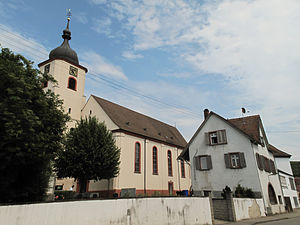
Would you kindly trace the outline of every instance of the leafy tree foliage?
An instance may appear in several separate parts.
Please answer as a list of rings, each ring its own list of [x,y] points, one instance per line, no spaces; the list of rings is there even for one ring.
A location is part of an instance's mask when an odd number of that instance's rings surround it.
[[[300,161],[291,161],[290,164],[291,162],[292,172],[293,170],[293,175],[296,177],[300,177]]]
[[[119,166],[120,150],[116,147],[114,138],[112,137],[112,133],[107,129],[104,123],[99,123],[95,117],[88,117],[90,118],[81,119],[78,123],[76,127],[71,129],[67,135],[65,146],[65,150],[59,151],[55,163],[57,174],[57,176],[61,178],[66,177],[71,177],[79,181],[80,185],[80,192],[86,192],[86,185],[89,180],[94,180],[109,179],[117,176],[119,172]]]
[[[48,187],[49,176],[51,171],[50,164],[55,152],[62,147],[61,142],[64,135],[65,124],[69,117],[63,113],[62,106],[62,102],[50,91],[44,92],[41,83],[47,81],[54,81],[52,77],[48,74],[39,74],[38,70],[34,69],[31,62],[22,56],[13,54],[10,50],[3,48],[0,53],[0,139],[0,202],[13,202],[36,201],[42,200]]]

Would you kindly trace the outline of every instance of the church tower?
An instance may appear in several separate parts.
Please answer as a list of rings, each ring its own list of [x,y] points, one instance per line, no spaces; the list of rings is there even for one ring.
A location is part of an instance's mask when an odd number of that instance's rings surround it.
[[[63,32],[62,39],[63,37],[63,43],[58,47],[52,50],[49,55],[49,59],[43,62],[38,65],[41,72],[48,73],[52,75],[57,82],[57,85],[50,82],[43,84],[44,88],[52,90],[56,94],[58,94],[60,99],[64,101],[63,105],[66,113],[68,113],[71,118],[71,122],[68,123],[68,127],[74,127],[76,121],[80,120],[81,114],[81,110],[84,105],[86,100],[84,95],[85,77],[88,70],[84,67],[80,65],[78,59],[77,54],[74,50],[70,48],[69,42],[71,38],[71,33],[69,29],[70,17],[69,13],[67,20],[67,25]]]

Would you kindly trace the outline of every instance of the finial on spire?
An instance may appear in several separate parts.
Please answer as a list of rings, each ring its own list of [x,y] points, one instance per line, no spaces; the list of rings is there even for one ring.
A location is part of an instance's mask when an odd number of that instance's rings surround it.
[[[69,29],[69,24],[70,18],[72,14],[71,13],[71,9],[66,9],[67,14],[67,18],[68,22],[67,25],[67,29]]]

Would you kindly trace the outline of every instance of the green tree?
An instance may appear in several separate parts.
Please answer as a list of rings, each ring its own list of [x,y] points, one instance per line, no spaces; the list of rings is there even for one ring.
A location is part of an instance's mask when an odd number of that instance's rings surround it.
[[[67,115],[63,113],[62,103],[52,91],[43,91],[41,84],[46,81],[50,81],[54,82],[53,78],[48,74],[40,74],[39,71],[33,68],[32,63],[22,56],[14,54],[8,49],[2,47],[0,55],[0,139],[0,202],[13,202],[36,201],[42,200],[48,187],[48,182],[51,171],[50,161],[54,159],[54,153],[62,147],[61,142],[64,136],[65,123],[68,119]]]
[[[293,175],[296,177],[300,177],[300,161],[291,161],[290,164],[291,162],[291,166],[293,173]]]
[[[71,177],[80,182],[80,191],[81,193],[86,191],[86,185],[89,180],[94,180],[109,179],[117,176],[119,172],[120,149],[116,147],[114,138],[112,137],[112,133],[107,129],[104,123],[99,123],[95,117],[88,117],[90,118],[81,119],[77,124],[75,128],[70,129],[70,130],[66,137],[65,149],[58,152],[55,162],[57,176],[61,178]]]

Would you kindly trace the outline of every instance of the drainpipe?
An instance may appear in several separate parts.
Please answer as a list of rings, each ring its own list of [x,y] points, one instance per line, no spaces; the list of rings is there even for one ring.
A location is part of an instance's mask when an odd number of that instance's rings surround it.
[[[146,137],[144,140],[144,195],[146,195]]]
[[[178,174],[178,187],[179,187],[178,191],[181,191],[180,182],[180,171],[179,167],[181,166],[181,162],[180,164],[181,160],[178,160],[178,147],[177,149],[177,160]]]

